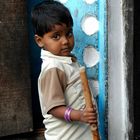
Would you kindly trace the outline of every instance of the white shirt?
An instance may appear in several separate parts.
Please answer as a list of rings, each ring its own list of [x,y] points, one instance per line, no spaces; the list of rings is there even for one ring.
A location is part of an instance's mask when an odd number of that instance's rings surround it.
[[[62,105],[70,106],[74,109],[77,110],[81,110],[85,108],[85,101],[83,95],[82,87],[80,77],[79,69],[80,67],[78,63],[72,61],[72,57],[57,56],[50,53],[50,52],[43,50],[41,50],[41,55],[42,61],[43,61],[40,75],[38,81],[38,85],[39,95],[42,113],[44,118],[44,124],[46,128],[45,135],[46,140],[93,140],[91,132],[90,127],[88,124],[74,121],[69,123],[64,120],[63,120],[56,118],[50,114],[47,114],[49,110],[53,108],[54,107]]]

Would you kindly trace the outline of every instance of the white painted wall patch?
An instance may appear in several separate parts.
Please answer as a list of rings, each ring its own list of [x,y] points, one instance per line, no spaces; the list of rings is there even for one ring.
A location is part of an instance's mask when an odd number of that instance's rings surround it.
[[[98,26],[98,20],[96,19],[97,18],[92,15],[87,14],[82,20],[81,25],[83,31],[88,35],[92,35],[97,32],[99,27],[98,28],[99,24]]]
[[[83,60],[87,67],[92,67],[96,65],[99,61],[99,52],[94,48],[92,47],[94,46],[89,46],[85,47],[83,54]]]

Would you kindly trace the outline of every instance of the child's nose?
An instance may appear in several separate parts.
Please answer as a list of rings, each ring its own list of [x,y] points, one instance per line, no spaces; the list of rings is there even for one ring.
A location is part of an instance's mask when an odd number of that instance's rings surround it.
[[[65,35],[62,40],[63,45],[64,44],[67,44],[68,43],[68,39]]]

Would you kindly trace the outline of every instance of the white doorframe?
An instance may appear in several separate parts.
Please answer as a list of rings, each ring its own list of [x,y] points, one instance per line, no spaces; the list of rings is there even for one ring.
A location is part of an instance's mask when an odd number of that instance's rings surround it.
[[[132,95],[132,85],[133,80],[132,76],[133,68],[133,30],[133,21],[132,23],[133,16],[133,9],[132,0],[108,0],[108,140],[132,140],[133,134],[133,124],[132,120],[133,120]]]

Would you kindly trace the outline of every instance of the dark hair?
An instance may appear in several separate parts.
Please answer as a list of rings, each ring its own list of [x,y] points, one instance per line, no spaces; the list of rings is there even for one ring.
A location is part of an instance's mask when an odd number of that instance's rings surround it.
[[[66,26],[73,26],[73,20],[71,15],[67,7],[64,6],[64,5],[57,1],[53,0],[45,0],[36,5],[32,10],[31,15],[32,22],[34,33],[40,36],[42,36],[46,33],[50,31],[51,31],[54,26],[54,25],[58,24],[59,25],[66,24]]]

